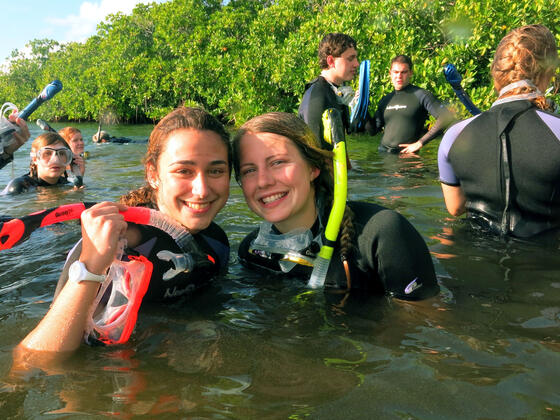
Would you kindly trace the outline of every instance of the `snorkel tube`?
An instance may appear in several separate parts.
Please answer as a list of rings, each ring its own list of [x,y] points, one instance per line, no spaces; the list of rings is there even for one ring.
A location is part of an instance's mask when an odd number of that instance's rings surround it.
[[[453,64],[449,63],[444,67],[443,71],[446,79],[453,89],[454,92],[458,98],[463,104],[470,113],[474,116],[480,114],[481,110],[476,107],[473,103],[469,96],[464,90],[461,84],[462,77]]]
[[[350,128],[352,132],[355,132],[362,129],[365,125],[369,103],[369,92],[370,70],[370,60],[364,60],[360,65],[359,88],[359,94],[356,102],[352,101],[349,106],[350,108]]]
[[[323,114],[322,118],[324,130],[325,141],[333,145],[334,187],[334,197],[332,206],[324,233],[325,239],[318,255],[315,260],[312,273],[308,285],[311,288],[318,288],[323,286],[325,281],[342,221],[346,205],[347,193],[347,168],[346,149],[344,129],[340,112],[337,109],[329,108]]]
[[[30,115],[43,103],[49,100],[62,90],[63,86],[61,81],[57,80],[54,80],[46,86],[38,96],[34,99],[23,109],[19,115],[20,118],[27,120]]]

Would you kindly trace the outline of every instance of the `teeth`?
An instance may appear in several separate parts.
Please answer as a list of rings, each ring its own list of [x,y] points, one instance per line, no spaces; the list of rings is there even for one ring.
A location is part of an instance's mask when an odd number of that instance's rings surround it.
[[[266,204],[272,202],[281,198],[285,196],[287,194],[285,193],[279,193],[261,199]]]
[[[204,209],[202,208],[207,208],[209,205],[209,203],[198,203],[186,202],[186,205],[190,208],[197,210]]]

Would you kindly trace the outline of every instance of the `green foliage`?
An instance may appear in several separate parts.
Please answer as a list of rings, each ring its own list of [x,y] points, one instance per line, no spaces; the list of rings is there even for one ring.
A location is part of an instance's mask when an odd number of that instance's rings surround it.
[[[463,76],[463,86],[481,109],[487,109],[495,98],[489,74],[489,66],[497,43],[511,28],[530,23],[542,23],[556,33],[560,33],[556,9],[546,0],[384,0],[377,2],[358,0],[233,0],[224,5],[221,0],[176,0],[162,4],[138,5],[131,15],[118,14],[110,16],[98,26],[98,32],[84,43],[59,44],[51,40],[34,40],[29,43],[31,53],[14,52],[7,71],[0,73],[0,99],[23,107],[50,81],[57,78],[63,82],[65,90],[37,111],[37,116],[45,119],[96,120],[115,114],[121,121],[157,120],[179,104],[202,106],[229,122],[238,124],[257,114],[273,110],[293,112],[297,109],[305,84],[319,73],[316,52],[319,41],[326,32],[346,32],[357,40],[360,59],[371,59],[371,100],[374,105],[391,88],[387,66],[394,55],[404,53],[414,59],[414,83],[429,89],[442,99],[451,103],[465,117],[467,112],[457,102],[442,73],[442,66],[448,62],[454,63]]]

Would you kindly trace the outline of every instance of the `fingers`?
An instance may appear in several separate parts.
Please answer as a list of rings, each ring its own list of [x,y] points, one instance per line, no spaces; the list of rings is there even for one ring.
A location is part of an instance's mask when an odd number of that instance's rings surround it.
[[[20,129],[13,134],[14,142],[10,146],[6,148],[6,153],[12,154],[20,147],[30,138],[30,133],[26,121],[20,118],[15,113],[11,113],[8,117],[10,121],[15,123]]]
[[[81,214],[83,244],[80,259],[85,264],[89,271],[96,274],[103,274],[117,256],[119,239],[126,235],[127,225],[123,215],[119,213],[126,210],[128,206],[118,203],[105,202],[97,204]]]

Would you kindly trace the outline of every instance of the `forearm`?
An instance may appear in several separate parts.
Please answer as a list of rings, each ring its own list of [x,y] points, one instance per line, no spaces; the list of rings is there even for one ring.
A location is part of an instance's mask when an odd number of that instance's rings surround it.
[[[466,212],[466,197],[461,187],[459,186],[453,186],[442,183],[442,190],[446,207],[449,213],[454,216],[459,216]]]
[[[79,283],[68,282],[63,289],[45,316],[33,331],[20,343],[20,347],[32,351],[67,352],[76,350],[81,343],[88,319],[89,310],[99,288],[99,282],[84,281]]]
[[[442,134],[444,130],[447,125],[445,118],[438,118],[432,126],[418,141],[423,146],[425,145],[435,138]]]

